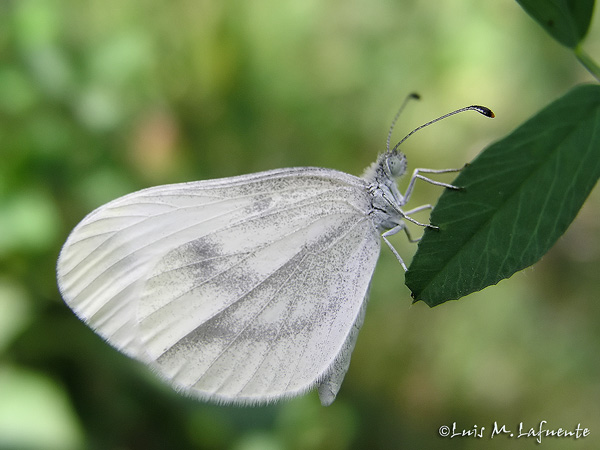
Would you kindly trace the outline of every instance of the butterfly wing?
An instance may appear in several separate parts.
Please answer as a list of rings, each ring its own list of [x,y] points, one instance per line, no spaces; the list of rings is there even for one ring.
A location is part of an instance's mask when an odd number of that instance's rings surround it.
[[[259,403],[299,394],[319,384],[329,387],[320,393],[323,403],[330,403],[339,389],[364,312],[364,301],[379,252],[379,236],[368,214],[371,205],[364,180],[328,169],[299,168],[279,170],[232,178],[154,187],[114,200],[91,213],[71,232],[58,261],[58,285],[67,304],[99,334],[120,350],[148,364],[177,387],[216,402]]]

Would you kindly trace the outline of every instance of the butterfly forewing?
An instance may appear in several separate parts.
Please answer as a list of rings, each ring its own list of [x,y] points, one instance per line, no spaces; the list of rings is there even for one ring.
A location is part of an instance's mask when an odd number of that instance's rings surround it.
[[[262,402],[303,392],[321,381],[342,349],[361,310],[379,251],[379,235],[368,215],[371,207],[365,180],[327,169],[300,168],[279,170],[225,179],[155,187],[122,197],[92,212],[74,229],[62,251],[58,266],[59,284],[64,298],[79,316],[117,348],[157,368],[159,373],[180,387],[217,401]]]

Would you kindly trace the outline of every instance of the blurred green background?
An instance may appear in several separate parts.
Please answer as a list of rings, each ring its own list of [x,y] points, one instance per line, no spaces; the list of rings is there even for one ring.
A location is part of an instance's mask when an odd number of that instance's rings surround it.
[[[332,407],[321,408],[316,393],[277,405],[249,408],[217,407],[182,397],[156,379],[148,370],[109,347],[70,312],[57,293],[54,262],[71,228],[91,210],[118,196],[152,185],[236,175],[287,166],[321,166],[360,175],[384,148],[390,120],[408,92],[418,91],[424,99],[410,104],[396,127],[395,141],[415,127],[454,108],[480,102],[498,114],[494,122],[468,112],[422,131],[403,145],[411,167],[456,168],[577,83],[593,81],[566,49],[560,47],[512,1],[299,0],[122,0],[0,1],[0,448],[31,449],[358,449],[367,448],[421,449],[600,448],[600,192],[596,188],[568,232],[537,265],[479,293],[432,309],[411,302],[400,265],[384,247],[372,285],[369,309],[342,390]],[[537,427],[544,419],[550,428],[589,427],[592,435],[582,440],[545,438],[540,448],[533,438],[488,437],[494,420],[510,429]],[[440,438],[438,428],[455,422],[460,429],[486,428],[483,437]],[[590,55],[600,58],[600,24],[596,20],[584,46]],[[415,192],[414,205],[436,201],[440,188],[423,184]],[[415,248],[398,235],[393,242],[408,262]]]

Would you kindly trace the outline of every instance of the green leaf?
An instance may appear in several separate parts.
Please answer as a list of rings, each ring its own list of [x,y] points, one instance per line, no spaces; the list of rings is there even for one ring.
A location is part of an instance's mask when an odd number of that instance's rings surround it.
[[[439,226],[440,230],[427,229],[406,275],[406,283],[416,301],[421,300],[432,306],[467,295],[493,284],[538,261],[567,229],[600,176],[600,85],[584,85],[576,88],[544,109],[504,139],[490,146],[462,171],[453,184],[465,188],[459,191],[445,190],[431,216],[431,223]]]
[[[579,42],[583,39],[587,32],[590,24],[594,5],[594,0],[517,0],[523,9],[535,20],[555,39],[562,44],[570,48],[575,48]]]

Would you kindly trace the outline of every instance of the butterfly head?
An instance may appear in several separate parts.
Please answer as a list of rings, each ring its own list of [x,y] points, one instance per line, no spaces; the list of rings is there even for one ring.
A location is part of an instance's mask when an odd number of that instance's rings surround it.
[[[395,179],[401,177],[406,172],[407,166],[406,156],[402,153],[397,151],[390,152],[386,152],[383,156],[382,164],[385,171],[390,177]]]
[[[407,166],[406,156],[401,152],[394,149],[390,151],[380,154],[376,161],[364,171],[363,177],[372,183],[379,184],[390,184],[394,180],[402,176],[406,172]]]

